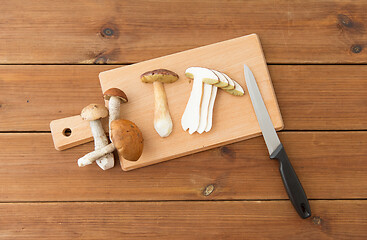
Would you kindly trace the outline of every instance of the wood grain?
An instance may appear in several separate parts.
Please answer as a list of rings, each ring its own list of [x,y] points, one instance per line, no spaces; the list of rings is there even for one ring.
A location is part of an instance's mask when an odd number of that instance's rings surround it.
[[[102,93],[111,88],[122,89],[128,96],[129,102],[121,106],[121,116],[134,122],[142,132],[144,139],[144,148],[141,157],[136,161],[121,160],[122,170],[127,171],[180,157],[261,135],[261,131],[248,93],[241,97],[235,97],[221,90],[217,94],[213,117],[213,126],[210,132],[201,134],[195,133],[191,135],[187,132],[182,131],[181,120],[193,86],[185,76],[185,70],[191,66],[202,66],[211,69],[216,69],[226,73],[239,83],[247,92],[243,70],[243,63],[249,66],[255,77],[275,129],[280,131],[284,127],[281,115],[260,43],[257,35],[254,34],[226,41],[143,62],[99,73]],[[179,75],[179,80],[173,84],[164,84],[174,129],[168,138],[163,138],[158,135],[153,126],[154,102],[153,85],[141,82],[140,75],[145,72],[161,68],[171,70]],[[83,120],[78,116],[52,121],[50,125],[55,146],[59,149],[64,149],[75,145],[79,142],[85,143],[92,136],[90,132],[83,130],[89,128],[89,123]],[[65,128],[72,128],[71,136],[64,136],[63,132]]]
[[[363,66],[336,65],[338,66],[312,66],[288,65],[286,66],[269,66],[270,73],[284,122],[286,130],[334,130],[367,129],[367,81],[366,83],[367,68]],[[101,93],[98,76],[99,72],[115,68],[120,66],[29,66],[4,66],[0,67],[0,131],[49,131],[49,124],[52,120],[80,114],[81,109],[91,103],[103,103]]]
[[[286,130],[344,130],[348,131],[282,132],[280,137],[310,199],[313,216],[305,221],[299,218],[288,200],[279,175],[277,162],[269,160],[263,140],[259,138],[245,141],[130,172],[122,172],[118,166],[105,173],[95,165],[80,169],[76,166],[76,159],[93,149],[93,144],[89,143],[63,152],[55,152],[50,133],[2,133],[16,131],[48,131],[51,120],[79,114],[82,108],[91,103],[102,103],[98,73],[120,66],[98,66],[90,64],[120,64],[133,63],[253,33],[260,35],[267,62],[273,64],[367,64],[366,45],[367,2],[363,0],[314,1],[216,0],[193,0],[91,1],[77,0],[35,1],[13,0],[0,3],[0,64],[87,64],[83,65],[0,65],[0,223],[0,239],[240,239],[367,239],[366,209],[367,205],[367,130],[367,120],[367,68],[361,65],[273,65],[269,67]],[[84,202],[62,202],[58,201],[88,201]]]
[[[285,129],[302,130],[340,130],[367,129],[367,68],[364,66],[328,66],[317,65],[315,66],[270,66],[270,72],[277,97],[285,124]]]
[[[313,211],[313,216],[305,220],[300,219],[287,201],[264,202],[260,201],[198,202],[144,202],[78,203],[34,203],[0,204],[1,220],[0,239],[122,239],[253,239],[364,239],[367,235],[367,222],[365,216],[367,205],[367,200],[349,201],[309,201]]]
[[[118,164],[111,170],[103,171],[96,165],[78,168],[76,159],[95,148],[90,143],[61,152],[54,150],[50,133],[28,134],[17,134],[0,134],[0,146],[4,146],[0,152],[0,201],[75,201],[176,200],[248,199],[287,199],[278,169],[278,162],[270,160],[263,139],[260,137],[159,164],[123,173]],[[280,138],[309,198],[314,199],[367,198],[367,165],[366,161],[367,151],[367,132],[281,132]]]
[[[125,1],[112,0],[106,1],[89,1],[87,5],[84,0],[51,1],[33,1],[15,0],[2,3],[0,7],[1,14],[0,19],[2,33],[0,37],[0,63],[18,63],[131,63],[149,59],[253,33],[259,34],[264,46],[266,57],[269,63],[367,63],[366,53],[367,37],[365,28],[367,4],[365,0],[313,1],[291,1],[283,0],[271,2],[263,0],[242,1],[238,0],[231,1],[211,0],[198,1],[194,0],[185,1],[177,0],[167,1],[163,0]]]
[[[83,144],[88,142],[93,141],[93,136],[90,125],[89,121],[86,121],[81,118],[81,114],[69,117],[63,118],[51,121],[50,124],[50,128],[54,145],[56,150],[63,150]],[[100,119],[105,133],[108,134],[109,128],[108,117]]]
[[[54,119],[80,114],[81,110],[90,103],[97,103],[104,104],[98,78],[98,73],[107,69],[115,68],[117,66],[62,66],[46,65],[44,66],[10,65],[8,66],[0,66],[0,113],[1,111],[0,125],[1,131],[49,131],[49,123]]]

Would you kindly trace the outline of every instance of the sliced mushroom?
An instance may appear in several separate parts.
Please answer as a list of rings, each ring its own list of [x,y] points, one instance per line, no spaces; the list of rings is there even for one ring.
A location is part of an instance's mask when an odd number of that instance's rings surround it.
[[[219,80],[219,82],[215,84],[214,85],[214,86],[222,88],[227,87],[229,84],[227,79],[224,75],[219,72],[215,70],[210,70],[212,71],[216,74]]]
[[[231,80],[232,81],[233,81],[235,88],[233,89],[225,89],[225,91],[233,95],[238,96],[242,96],[244,95],[244,91],[240,84],[239,84],[234,80],[233,80],[227,75],[223,73],[223,74],[226,78]]]
[[[142,134],[139,128],[131,121],[122,119],[118,119],[111,122],[111,138],[113,142],[102,148],[89,153],[82,157],[78,159],[79,168],[92,163],[96,160],[105,155],[111,153],[116,149],[117,149],[120,161],[120,162],[124,159],[132,161],[137,161],[140,157],[142,153],[143,149],[143,139]]]
[[[221,87],[222,89],[231,94],[236,96],[240,96],[244,95],[244,91],[240,84],[239,84],[235,81],[230,78],[229,76],[224,73],[213,70],[212,70],[218,77],[220,79],[224,77],[228,82],[228,86],[224,87]]]
[[[203,91],[203,82],[211,84],[215,84],[219,82],[218,77],[210,70],[206,68],[198,67],[191,67],[186,70],[185,74],[187,78],[194,79],[190,97],[187,104],[183,115],[181,121],[182,126],[185,131],[189,128],[189,133],[191,134],[198,130],[200,122],[200,118],[201,106]],[[209,100],[210,100],[211,89],[206,92],[210,92],[209,96]],[[209,89],[209,87],[205,88]],[[208,96],[208,94],[205,95]]]
[[[215,86],[205,83],[204,82],[204,87],[201,105],[200,114],[199,126],[198,127],[197,132],[200,134],[204,132],[206,128],[208,122],[208,118],[209,106],[213,88]]]
[[[219,72],[219,74],[220,74],[226,78],[228,82],[228,86],[224,87],[222,87],[222,89],[227,90],[231,90],[235,88],[235,86],[234,82],[229,76],[224,73]]]
[[[108,145],[108,141],[101,123],[100,119],[108,116],[108,111],[106,107],[100,104],[91,104],[82,109],[81,115],[82,119],[89,121],[91,130],[94,139],[95,149],[98,150]],[[114,159],[113,154],[109,154],[105,156],[101,156],[100,160],[96,158],[98,166],[104,170],[111,169],[114,165]]]
[[[207,124],[205,130],[205,132],[209,132],[210,131],[212,127],[213,115],[214,103],[216,98],[218,87],[214,86],[213,87],[213,88],[211,96],[209,105],[208,118]]]
[[[117,88],[111,88],[107,90],[106,90],[103,95],[104,99],[109,101],[109,135],[111,140],[111,126],[110,126],[112,121],[120,118],[120,107],[121,103],[125,103],[129,101],[125,93],[121,90]]]
[[[169,70],[163,69],[152,70],[141,75],[141,81],[147,83],[153,83],[155,103],[154,122],[154,127],[158,134],[162,137],[166,137],[170,135],[172,131],[173,125],[169,110],[166,94],[163,83],[172,83],[178,80],[179,76],[175,73]]]

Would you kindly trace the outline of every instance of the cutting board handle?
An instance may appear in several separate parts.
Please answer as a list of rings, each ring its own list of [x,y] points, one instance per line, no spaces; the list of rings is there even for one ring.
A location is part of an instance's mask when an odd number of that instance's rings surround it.
[[[93,140],[93,138],[88,121],[85,121],[78,115],[70,117],[64,118],[51,121],[50,126],[51,131],[54,144],[56,150],[63,150],[89,142]],[[108,134],[108,119],[102,119],[102,124],[104,128],[106,133]]]

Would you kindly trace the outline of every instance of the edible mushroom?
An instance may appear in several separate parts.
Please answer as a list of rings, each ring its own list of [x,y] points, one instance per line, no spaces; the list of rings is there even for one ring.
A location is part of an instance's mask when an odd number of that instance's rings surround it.
[[[225,91],[235,96],[242,96],[244,95],[244,91],[240,84],[236,82],[237,81],[231,79],[229,76],[224,73],[222,73],[227,79],[227,80],[231,81],[230,80],[234,83],[234,89],[225,89],[223,88]]]
[[[102,148],[89,153],[82,157],[78,159],[79,168],[89,164],[103,156],[112,152],[117,149],[120,161],[121,163],[123,158],[124,159],[132,161],[137,161],[140,157],[142,153],[143,149],[143,139],[142,134],[139,128],[131,121],[122,119],[118,119],[111,122],[111,138],[113,142]]]
[[[224,87],[222,87],[222,89],[227,90],[231,90],[235,88],[235,85],[233,80],[227,75],[225,73],[219,72],[219,74],[225,77],[228,82],[228,86]]]
[[[82,109],[81,115],[82,119],[89,121],[92,134],[94,139],[95,150],[102,148],[108,144],[108,140],[103,129],[100,119],[108,116],[108,111],[106,107],[100,104],[91,104]],[[113,154],[109,154],[104,156],[96,161],[99,167],[105,170],[114,167],[114,159]]]
[[[121,90],[117,88],[111,88],[107,90],[106,90],[103,95],[104,99],[109,101],[109,135],[111,140],[111,126],[110,126],[112,121],[120,118],[120,104],[128,102],[128,99],[125,93]]]
[[[193,79],[193,85],[190,96],[183,115],[181,119],[181,124],[184,131],[188,129],[190,134],[192,134],[199,129],[200,122],[202,117],[203,121],[203,131],[206,127],[207,115],[211,96],[212,88],[211,84],[215,84],[219,82],[219,80],[215,73],[209,69],[201,67],[191,67],[185,70],[185,76],[190,79]],[[200,116],[202,112],[201,109],[205,109],[205,116]],[[203,87],[203,83],[207,83]],[[205,106],[201,104],[205,102]]]
[[[173,125],[169,110],[166,94],[163,83],[172,83],[178,80],[179,76],[175,73],[169,70],[165,69],[157,69],[155,70],[146,72],[141,75],[141,81],[145,83],[153,83],[154,93],[155,108],[154,115],[154,127],[156,131],[161,137],[165,137],[169,136],[172,131]]]

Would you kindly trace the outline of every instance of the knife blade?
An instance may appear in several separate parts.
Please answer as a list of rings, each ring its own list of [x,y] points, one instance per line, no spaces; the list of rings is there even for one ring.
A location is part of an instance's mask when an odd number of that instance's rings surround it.
[[[271,159],[277,159],[279,162],[279,168],[283,183],[289,197],[295,209],[301,218],[307,218],[311,216],[311,211],[306,194],[290,162],[282,144],[278,137],[263,100],[254,76],[248,65],[244,64],[244,71],[245,79],[252,104],[261,130]]]

